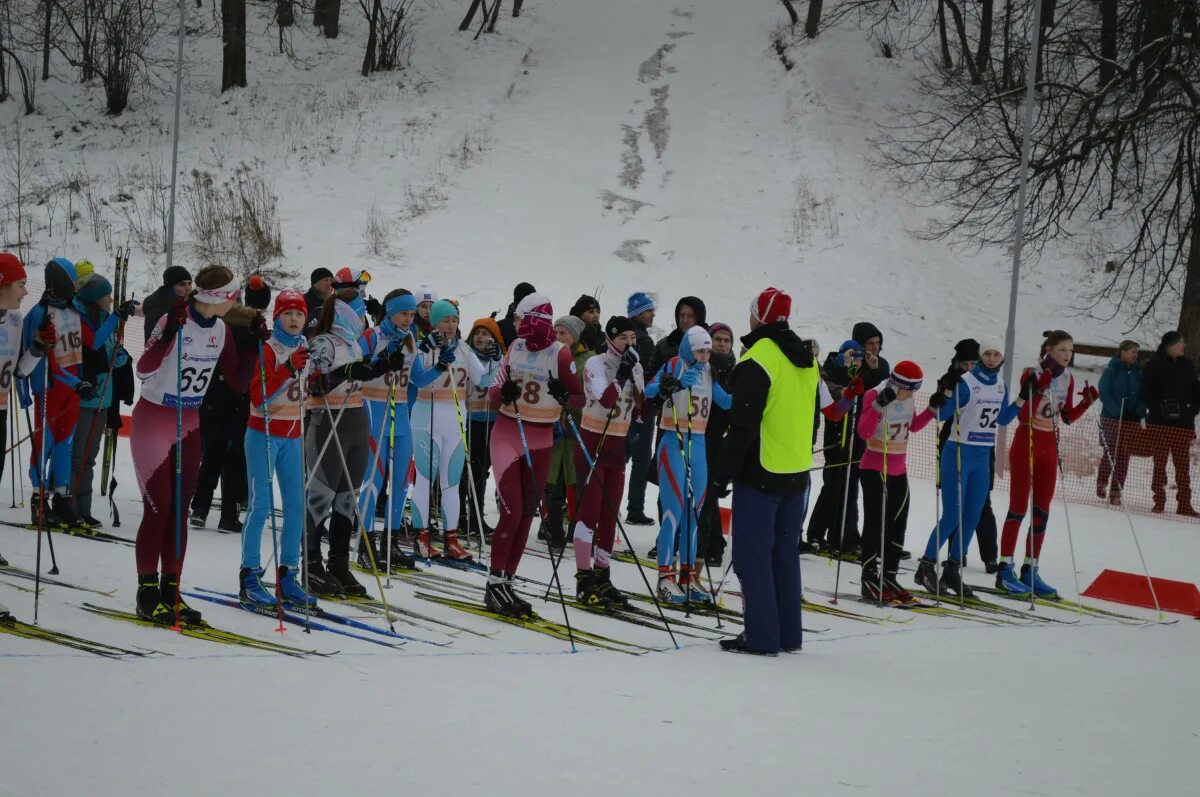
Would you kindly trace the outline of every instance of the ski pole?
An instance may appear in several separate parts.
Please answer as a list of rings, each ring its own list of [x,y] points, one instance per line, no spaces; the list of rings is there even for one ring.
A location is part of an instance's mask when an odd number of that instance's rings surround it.
[[[521,442],[525,461],[530,473],[530,483],[533,488],[540,522],[544,529],[546,518],[546,512],[543,499],[543,491],[537,482],[530,449],[526,437],[518,403],[514,401],[512,405],[514,411],[516,424]],[[560,578],[555,570],[552,579],[557,588],[567,630],[572,653],[577,652],[573,631],[570,622]]]
[[[1080,591],[1077,565],[1069,512],[1068,503],[1065,497],[1061,502],[1063,507],[1075,590],[1078,604],[1077,613],[1082,615],[1083,609],[1082,596]],[[1054,428],[1057,467],[1061,476],[1065,481],[1066,475],[1062,462],[1060,441],[1058,411],[1052,417]],[[1031,594],[1033,594],[1033,574],[1031,569]],[[1153,585],[1151,580],[1151,591],[1154,595]],[[1157,598],[1155,597],[1156,609],[1157,607]],[[1141,553],[1139,544],[1139,554]]]
[[[279,548],[278,531],[274,508],[274,471],[272,455],[270,413],[268,402],[264,401],[262,408],[264,419],[264,438],[266,458],[268,505],[271,526],[273,551],[276,568],[281,564]],[[275,631],[282,634],[286,631],[283,621],[284,616],[281,580],[277,575],[275,580],[278,626]],[[267,393],[263,340],[259,339],[257,343],[259,362],[259,375],[262,394],[265,400]]]
[[[964,523],[964,498],[962,464],[961,420],[961,412],[958,401],[958,393],[956,387],[953,400],[955,404],[955,419],[954,423],[956,447],[956,483],[958,504],[957,509],[957,520],[958,532],[956,536],[958,551],[958,560],[961,586],[961,570],[965,563],[964,538],[967,533]],[[965,608],[965,589],[960,586],[959,595],[960,608]],[[941,592],[939,580],[939,593]],[[935,578],[937,573],[935,568]]]
[[[881,474],[882,504],[880,518],[880,542],[877,556],[879,568],[878,595],[878,606],[883,607],[883,594],[886,564],[886,531],[888,516],[888,446],[890,430],[887,422],[888,410],[885,405],[880,422],[884,426],[882,468]]]
[[[938,570],[940,562],[941,539],[940,539],[942,515],[941,516],[943,492],[942,486],[941,467],[943,452],[941,441],[935,437],[935,469],[934,473],[935,495],[935,524],[933,533],[935,538],[936,547],[935,547],[934,570],[935,585],[939,588],[934,591],[934,605],[940,605],[941,583],[938,579]]]
[[[13,468],[12,478],[16,479],[19,485],[20,501],[18,505],[21,509],[25,507],[24,479],[15,477],[16,469],[22,467],[23,457],[20,448],[20,444],[18,444],[16,450],[16,457],[12,464]],[[19,438],[21,435],[21,413],[17,411],[17,406],[21,402],[15,397],[11,400],[13,411],[13,424],[15,428],[15,435]],[[28,409],[26,406],[25,411],[27,424],[28,426]]]
[[[1141,545],[1131,515],[1126,504],[1122,501],[1121,505],[1129,526],[1146,578],[1148,587],[1154,602],[1159,622],[1165,622],[1165,617],[1158,600],[1153,580],[1150,575]],[[1115,474],[1116,465],[1111,451],[1105,443],[1103,447],[1110,466]],[[1121,418],[1123,419],[1123,412],[1124,400],[1123,398]],[[1120,426],[1118,426],[1118,441],[1120,434]]]
[[[616,509],[607,493],[602,492],[602,497],[608,510],[612,514],[623,537],[633,556],[636,567],[643,580],[652,603],[654,604],[667,631],[676,649],[680,648],[660,603],[657,599],[644,570]],[[568,423],[589,467],[589,473],[595,470],[595,460],[589,454],[580,432],[572,417],[568,414]]]
[[[696,501],[690,500],[689,505],[690,513],[689,522],[694,523],[695,536],[690,544],[692,558],[699,562],[700,511],[695,505]],[[689,471],[692,458],[692,436],[693,430],[692,423],[692,412],[693,398],[692,391],[689,387],[688,394],[688,431],[687,438]],[[723,627],[716,596],[713,595],[713,606],[718,628]],[[713,583],[711,567],[705,558],[704,565],[711,588]],[[698,568],[693,567],[693,582],[700,585]],[[688,483],[690,488],[691,482],[690,477]],[[713,593],[710,588],[709,595]]]
[[[394,496],[394,480],[396,451],[395,446],[395,379],[389,386],[389,395],[387,405],[389,428],[388,436],[389,452],[386,471],[386,484],[388,495],[387,505],[385,511],[386,557],[386,565],[387,577],[384,588],[391,588],[392,530],[392,515]]]
[[[307,472],[307,443],[305,429],[306,395],[305,396],[306,377],[301,373],[296,375],[300,389],[297,401],[299,413],[300,445],[302,472]],[[304,590],[306,594],[311,595],[309,588],[308,545],[308,533],[309,519],[307,495],[307,484],[302,491],[305,507],[302,525],[302,554],[304,565],[301,570]],[[311,634],[310,622],[309,617],[312,611],[306,602],[303,613],[305,620],[304,633]]]
[[[359,529],[362,543],[366,545],[373,575],[380,591],[380,597],[389,629],[394,632],[394,624],[380,577],[372,548],[361,515],[358,504],[359,496],[355,483],[350,474],[336,423],[331,426],[331,435],[334,439],[336,449],[342,465],[344,475],[352,495],[355,518],[355,524]],[[327,396],[322,396],[327,416],[331,416]]]
[[[460,403],[453,377],[451,377],[450,382],[461,440],[464,446],[466,456],[464,457],[467,471],[469,496],[475,512],[480,539],[479,553],[482,560],[483,540],[483,530],[482,515],[475,489],[474,474],[471,463],[470,450]],[[466,356],[475,356],[471,353]]]
[[[842,439],[842,446],[846,454],[846,467],[841,518],[838,531],[838,545],[834,595],[830,603],[834,605],[838,605],[838,593],[840,582],[840,573],[843,556],[844,542],[844,534],[848,513],[850,484],[853,477],[852,464],[855,435],[857,434],[855,421],[858,404],[856,399],[850,409],[847,426],[844,421]],[[859,370],[854,364],[847,368],[847,374],[852,383]]]
[[[1029,423],[1027,427],[1028,446],[1029,482],[1029,501],[1027,506],[1032,508],[1036,514],[1036,504],[1033,497],[1034,491],[1034,468],[1035,464],[1033,434],[1034,436],[1033,421],[1035,408],[1033,394],[1033,386],[1032,381],[1029,388],[1030,395],[1029,406],[1030,406]],[[1036,597],[1031,577],[1029,585],[1030,604],[1029,610],[1034,612]],[[1027,543],[1031,552],[1032,550],[1033,519],[1028,532]]]
[[[175,470],[175,556],[176,567],[180,571],[177,575],[178,583],[182,583],[182,506],[183,502],[182,477],[182,353],[184,342],[183,325],[179,325],[176,335],[176,363],[177,367],[176,396],[176,437]],[[181,633],[180,616],[181,599],[177,594],[175,602],[175,623],[173,630]]]
[[[672,420],[684,467],[684,488],[682,498],[684,502],[683,511],[684,516],[677,521],[678,541],[677,547],[680,564],[681,576],[685,567],[689,575],[688,588],[685,594],[685,616],[691,618],[690,578],[693,562],[689,560],[690,554],[690,535],[687,527],[690,523],[691,486],[690,481],[691,476],[690,443],[686,448],[684,439],[677,416],[675,396],[673,395],[667,398],[671,409]],[[688,392],[688,411],[690,424],[691,400],[691,392],[689,387]]]
[[[13,430],[14,422],[14,418],[16,415],[12,391],[10,390],[8,397],[8,416],[7,420],[8,424],[8,433],[10,438],[16,437]],[[17,509],[16,494],[16,480],[15,475],[16,463],[9,463],[10,483],[12,497],[11,508]],[[17,458],[19,462],[19,454]]]

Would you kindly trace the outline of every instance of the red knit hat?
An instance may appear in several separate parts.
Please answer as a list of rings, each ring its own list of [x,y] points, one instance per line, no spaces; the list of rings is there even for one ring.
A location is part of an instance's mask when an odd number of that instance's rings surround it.
[[[893,368],[889,380],[896,390],[916,391],[920,388],[923,380],[923,372],[920,366],[912,361],[905,360],[896,364]]]
[[[8,285],[18,280],[27,278],[26,272],[20,260],[13,254],[6,252],[0,252],[0,285]]]
[[[791,296],[784,291],[770,286],[760,294],[751,305],[751,314],[763,324],[779,322],[787,322],[791,314],[792,302]]]
[[[307,307],[304,296],[299,291],[292,289],[287,289],[280,292],[275,299],[273,311],[273,318],[277,319],[282,313],[288,310],[297,310],[303,314],[307,315]]]

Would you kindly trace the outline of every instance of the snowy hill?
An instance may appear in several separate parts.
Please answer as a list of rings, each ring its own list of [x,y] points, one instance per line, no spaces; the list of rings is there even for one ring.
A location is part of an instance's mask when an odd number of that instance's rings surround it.
[[[1193,619],[1160,625],[1151,611],[1104,604],[1136,621],[1039,606],[1032,617],[933,616],[881,610],[856,602],[857,567],[840,569],[841,608],[867,619],[823,614],[839,574],[827,559],[803,557],[808,630],[803,653],[766,659],[721,653],[711,639],[737,625],[702,616],[676,652],[664,632],[572,609],[574,627],[660,651],[634,656],[564,642],[424,601],[400,578],[382,592],[391,603],[432,617],[395,627],[415,639],[398,650],[292,625],[280,635],[270,619],[193,601],[213,623],[254,637],[337,655],[296,659],[181,637],[86,614],[80,602],[130,608],[135,588],[132,550],[125,546],[57,536],[60,579],[115,593],[106,597],[46,584],[38,600],[42,626],[167,655],[114,661],[0,633],[6,720],[0,755],[2,794],[267,794],[700,795],[1123,795],[1132,792],[1188,793],[1196,738],[1195,660],[1200,628]],[[785,73],[769,46],[779,4],[674,0],[550,3],[534,1],[477,42],[453,31],[462,5],[428,8],[410,71],[363,80],[357,76],[362,21],[345,12],[342,40],[314,40],[305,24],[294,35],[297,64],[275,54],[272,34],[254,37],[249,90],[217,96],[218,41],[190,38],[182,167],[228,177],[243,162],[268,175],[279,202],[285,267],[299,285],[315,265],[365,264],[384,288],[430,282],[480,315],[507,305],[513,283],[528,278],[565,310],[580,292],[598,293],[606,313],[621,311],[631,289],[653,290],[668,309],[681,294],[702,296],[710,315],[744,332],[749,298],[770,282],[796,294],[798,326],[832,348],[864,317],[884,328],[886,354],[940,366],[959,336],[1002,332],[1007,271],[1003,252],[966,254],[906,236],[925,216],[867,167],[873,124],[908,86],[902,64],[875,59],[855,33],[836,33],[790,52],[797,66]],[[154,92],[115,120],[69,85],[53,80],[39,89],[44,115],[20,119],[26,145],[36,140],[45,180],[85,172],[111,204],[111,245],[124,244],[122,205],[152,210],[155,176],[169,157],[170,97]],[[1105,567],[1140,572],[1124,517],[1098,507],[1054,506],[1042,573],[1071,599]],[[1063,318],[1058,305],[1084,276],[1069,258],[1033,271],[1022,304],[1021,352],[1028,354],[1043,327],[1063,322],[1088,339],[1119,339],[1120,329]],[[1154,575],[1192,581],[1200,545],[1192,526],[1138,517],[1137,529]],[[184,586],[235,589],[239,538],[197,530],[190,539]],[[52,229],[38,232],[32,264],[54,250],[102,259],[85,206],[77,235],[64,228],[65,194]],[[907,548],[917,551],[934,522],[934,487],[914,479]],[[119,469],[122,535],[133,536],[141,511],[124,441]],[[0,550],[15,566],[35,567],[34,534],[4,524]],[[24,621],[33,617],[32,584],[0,573],[0,600]],[[390,254],[370,255],[364,233],[373,204],[389,229]],[[644,590],[635,565],[619,564],[613,578],[625,590]],[[529,554],[521,575],[547,582],[550,563]],[[150,252],[134,259],[144,288],[158,284]],[[543,617],[561,620],[559,605],[534,600]],[[253,6],[250,31],[265,30],[263,6]],[[4,508],[0,520],[22,523],[28,510]],[[638,553],[652,545],[650,532],[633,529]],[[967,581],[990,583],[975,561]],[[13,103],[0,108],[0,121],[12,125]],[[354,615],[382,629],[378,615]],[[212,11],[188,9],[198,23]]]

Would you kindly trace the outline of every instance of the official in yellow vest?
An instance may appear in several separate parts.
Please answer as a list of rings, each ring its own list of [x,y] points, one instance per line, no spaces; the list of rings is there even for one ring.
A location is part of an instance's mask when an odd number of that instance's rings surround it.
[[[819,401],[819,376],[810,342],[802,340],[788,327],[792,298],[782,290],[768,287],[751,305],[750,333],[741,339],[747,350],[732,374],[733,405],[712,488],[720,494],[733,482],[733,567],[741,582],[745,607],[744,632],[720,643],[724,650],[772,656],[781,651],[798,652],[802,646],[800,562],[797,548],[804,521],[812,451],[814,417]]]

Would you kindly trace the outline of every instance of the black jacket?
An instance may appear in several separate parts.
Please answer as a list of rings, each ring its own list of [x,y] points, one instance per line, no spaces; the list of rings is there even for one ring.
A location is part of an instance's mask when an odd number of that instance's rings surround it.
[[[1143,371],[1141,388],[1143,401],[1148,409],[1148,423],[1181,428],[1194,429],[1196,416],[1200,410],[1200,391],[1195,364],[1188,357],[1170,358],[1161,345]]]
[[[720,453],[721,443],[728,427],[728,412],[714,403],[712,406],[705,435],[706,439],[706,455],[709,471],[713,472]],[[727,391],[731,391],[732,372],[736,364],[736,358],[732,355],[719,354],[714,351],[711,356],[710,363],[713,379]]]
[[[312,288],[304,294],[306,309],[306,322],[304,331],[305,337],[312,337],[320,315],[325,300]]]
[[[515,311],[517,304],[516,300],[508,306],[506,314],[498,323],[499,330],[503,338],[503,342],[506,349],[512,346],[517,338],[517,329],[515,321]]]
[[[646,382],[650,381],[656,372],[651,371],[651,367],[655,349],[655,342],[648,332],[648,328],[638,320],[632,319],[636,335],[635,348],[639,357],[639,361],[643,366]]]
[[[646,370],[647,379],[651,379],[666,362],[677,355],[684,331],[678,329],[680,310],[685,306],[691,308],[696,318],[696,324],[707,329],[706,322],[706,307],[703,301],[696,297],[686,296],[678,301],[675,307],[675,315],[676,329],[657,343],[654,348],[653,356]]]
[[[722,484],[732,481],[749,485],[768,493],[790,495],[802,493],[809,483],[808,471],[786,474],[771,473],[763,468],[760,456],[760,428],[771,384],[768,375],[759,364],[751,360],[742,360],[733,370],[731,387],[733,402],[729,415],[729,424],[716,472],[716,481]],[[792,364],[799,368],[816,368],[810,342],[802,341],[783,321],[762,326],[741,339],[747,350],[760,339],[767,338],[776,342]],[[811,446],[811,438],[794,441],[796,446]]]

